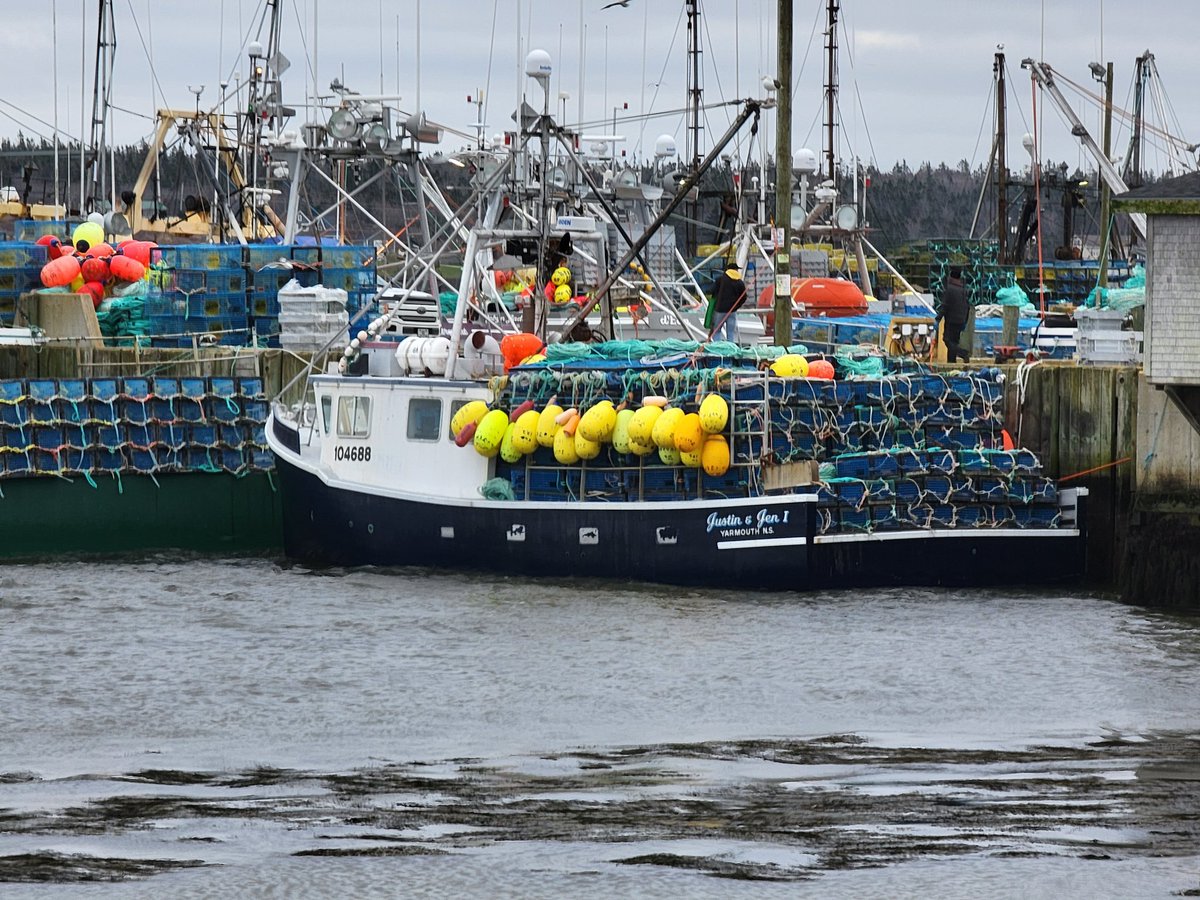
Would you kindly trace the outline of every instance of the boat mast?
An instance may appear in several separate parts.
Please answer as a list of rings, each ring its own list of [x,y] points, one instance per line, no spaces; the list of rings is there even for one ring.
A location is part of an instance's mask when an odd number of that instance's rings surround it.
[[[831,182],[836,178],[835,144],[834,135],[838,82],[837,59],[837,25],[840,8],[840,0],[827,0],[827,27],[825,48],[827,53],[825,93],[826,109],[826,176]]]
[[[1008,206],[1007,202],[1008,174],[1006,159],[1006,95],[1005,72],[1005,55],[1002,51],[995,54],[996,107],[997,113],[996,155],[997,165],[997,261],[1002,265],[1007,263]]]
[[[701,162],[700,146],[702,91],[701,81],[700,16],[699,0],[685,0],[687,20],[688,45],[687,85],[688,105],[688,122],[685,153],[690,173],[697,171]],[[696,204],[692,202],[687,228],[687,248],[693,248],[697,245],[696,222]]]
[[[1142,185],[1142,152],[1144,141],[1143,122],[1145,89],[1150,76],[1150,64],[1154,57],[1148,50],[1136,58],[1133,122],[1129,148],[1127,154],[1127,163],[1122,174],[1123,181],[1132,189]]]
[[[87,198],[87,208],[95,210],[105,190],[106,176],[105,158],[108,133],[108,121],[111,111],[113,69],[116,45],[115,25],[113,19],[112,0],[99,0],[98,11],[95,66],[94,70],[92,116],[90,144],[91,163],[94,167],[92,174],[91,196]]]
[[[777,54],[778,60],[777,94],[776,191],[775,236],[782,235],[782,241],[777,241],[775,248],[774,343],[779,346],[790,346],[792,342],[791,231],[791,92],[793,36],[792,0],[778,0]]]

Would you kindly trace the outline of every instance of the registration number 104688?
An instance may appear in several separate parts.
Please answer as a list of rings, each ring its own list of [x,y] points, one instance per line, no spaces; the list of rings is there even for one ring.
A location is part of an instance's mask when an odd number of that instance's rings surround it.
[[[334,452],[335,459],[339,461],[346,461],[365,462],[370,461],[372,452],[371,447],[367,445],[337,445]]]

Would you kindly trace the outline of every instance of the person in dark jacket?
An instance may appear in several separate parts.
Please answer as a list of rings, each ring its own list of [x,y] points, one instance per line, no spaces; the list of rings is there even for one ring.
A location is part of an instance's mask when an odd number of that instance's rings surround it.
[[[950,269],[942,294],[939,317],[943,322],[942,338],[945,344],[947,355],[947,361],[952,363],[958,361],[960,357],[963,362],[969,362],[970,358],[969,352],[960,346],[962,332],[967,322],[969,313],[969,305],[963,283],[961,269],[956,267]]]
[[[723,333],[726,340],[736,344],[739,340],[736,311],[746,302],[747,289],[736,261],[731,261],[716,283],[714,294],[713,316],[709,338],[719,333]]]

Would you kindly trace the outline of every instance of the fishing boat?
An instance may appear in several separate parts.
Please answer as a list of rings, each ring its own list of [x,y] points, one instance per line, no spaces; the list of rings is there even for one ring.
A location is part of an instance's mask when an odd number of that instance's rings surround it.
[[[583,306],[554,333],[545,330],[548,294],[567,277],[557,268],[568,247],[581,251],[590,239],[560,218],[542,178],[532,214],[518,223],[487,220],[469,230],[449,333],[404,334],[395,328],[395,308],[371,321],[349,341],[339,362],[309,379],[305,403],[273,403],[266,435],[280,479],[286,554],[317,565],[424,565],[537,575],[624,576],[665,583],[793,590],[862,584],[978,584],[1071,580],[1084,572],[1084,489],[1061,490],[1041,474],[1038,459],[1006,442],[1000,416],[1004,388],[995,373],[939,373],[906,359],[808,353],[807,348],[676,341],[574,342],[574,330],[598,305],[605,318],[614,312],[609,290],[652,238],[652,229],[634,240]],[[495,338],[479,305],[496,281],[495,259],[506,248],[520,248],[538,262],[531,330]],[[549,56],[533,50],[526,68],[547,94],[540,128],[524,128],[506,164],[515,172],[539,141],[544,159],[555,127],[549,116]],[[680,202],[743,124],[755,120],[768,101],[748,100],[726,134],[690,174],[671,203]]]
[[[332,374],[312,378],[316,414],[305,422],[275,406],[267,435],[281,480],[285,550],[290,557],[325,565],[427,565],[529,574],[635,577],[656,582],[789,590],[861,584],[979,584],[1070,580],[1083,573],[1085,490],[1057,490],[1026,451],[963,446],[991,440],[987,422],[955,435],[931,407],[985,406],[997,397],[983,378],[900,371],[873,379],[835,380],[779,376],[781,356],[771,369],[662,348],[635,363],[584,361],[518,365],[503,378],[464,378],[439,346],[426,347],[436,370],[404,375]],[[881,424],[873,441],[867,419],[885,408],[926,419],[924,446],[895,446]],[[654,421],[675,418],[671,441],[631,447],[634,418],[649,408]],[[628,388],[665,391],[618,412],[612,398],[626,396]],[[483,411],[471,441],[459,447],[465,420]],[[564,411],[547,391],[585,411],[557,424]],[[367,345],[365,353],[394,358],[401,345]],[[605,426],[584,420],[607,419],[613,442],[602,441]],[[865,422],[838,423],[848,409]],[[574,436],[561,437],[575,416]]]

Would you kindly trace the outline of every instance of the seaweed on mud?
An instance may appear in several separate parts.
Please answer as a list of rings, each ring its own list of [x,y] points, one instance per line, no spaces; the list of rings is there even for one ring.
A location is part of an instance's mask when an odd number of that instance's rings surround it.
[[[113,780],[178,786],[185,785],[205,785],[218,783],[218,776],[207,772],[191,772],[178,770],[146,769],[114,777]]]
[[[205,862],[193,860],[106,858],[78,854],[43,852],[0,856],[0,883],[60,883],[115,882],[145,877],[179,869],[206,866]]]
[[[384,847],[344,848],[321,848],[298,851],[291,855],[298,857],[392,857],[415,856],[441,856],[448,855],[447,851],[435,848],[407,845],[397,845]]]
[[[742,880],[761,881],[794,881],[807,876],[805,872],[792,869],[786,869],[770,864],[743,863],[705,857],[688,856],[666,853],[652,853],[613,861],[622,865],[652,865],[694,870],[710,876]]]
[[[721,843],[767,843],[802,853],[813,862],[794,867],[727,860],[722,853],[696,857],[668,852],[630,856],[624,863],[672,865],[716,877],[780,880],[809,878],[823,871],[887,866],[913,859],[981,854],[999,858],[1056,855],[1085,859],[1191,854],[1200,840],[1200,777],[1193,761],[1200,757],[1200,738],[1174,735],[1088,746],[996,750],[887,747],[863,744],[853,735],[830,735],[813,741],[765,740],[655,745],[544,756],[569,762],[560,773],[529,772],[474,759],[439,763],[436,773],[421,764],[390,764],[331,775],[261,767],[227,775],[144,769],[129,778],[166,785],[204,784],[239,790],[227,797],[114,796],[63,810],[17,814],[0,810],[6,832],[30,834],[117,834],[149,828],[162,819],[199,818],[273,822],[302,832],[315,822],[361,830],[357,839],[376,846],[306,848],[300,856],[422,855],[511,841],[635,843],[703,838]],[[86,864],[52,854],[34,854],[25,862],[0,869],[0,882],[58,870],[61,878],[106,877],[104,863]],[[749,759],[782,764],[775,778],[767,765],[755,765],[756,778],[703,776],[688,771],[687,760],[738,761]],[[807,782],[792,766],[825,764],[859,773],[844,780],[822,776]],[[1107,830],[1097,839],[1080,840],[1070,829],[1101,822]],[[408,844],[399,833],[428,828],[438,836]],[[1104,777],[1113,770],[1137,773],[1134,779]],[[284,797],[263,789],[277,784],[289,785]],[[875,773],[890,790],[871,790]]]

